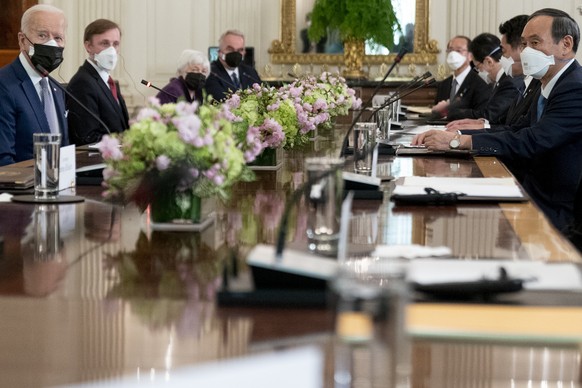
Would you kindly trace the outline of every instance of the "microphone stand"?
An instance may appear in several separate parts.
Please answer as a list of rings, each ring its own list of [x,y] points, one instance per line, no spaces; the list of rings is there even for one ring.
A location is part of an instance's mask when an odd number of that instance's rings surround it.
[[[57,80],[50,76],[48,71],[40,65],[36,65],[36,68],[42,76],[46,77],[56,86],[79,105],[84,110],[92,117],[99,122],[99,123],[107,132],[107,133],[111,135],[111,131],[98,115],[93,112],[77,98],[70,92],[60,84]]]
[[[341,150],[339,156],[342,157],[345,155],[345,150],[348,146],[349,136],[355,124],[361,116],[365,110],[372,102],[373,98],[384,84],[385,81],[391,73],[398,63],[400,63],[403,57],[407,52],[406,48],[402,48],[396,57],[390,68],[388,70],[381,81],[377,84],[370,97],[366,102],[360,109],[359,113],[357,114],[343,139]]]
[[[150,82],[146,80],[142,79],[141,82],[144,85],[149,88],[150,87],[151,87],[173,98],[177,100],[180,98],[154,85]]]

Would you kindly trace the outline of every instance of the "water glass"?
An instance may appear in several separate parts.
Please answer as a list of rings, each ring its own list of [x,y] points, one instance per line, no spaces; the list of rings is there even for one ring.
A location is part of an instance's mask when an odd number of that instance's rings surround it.
[[[377,111],[376,116],[376,122],[378,129],[377,140],[386,143],[388,143],[390,139],[390,134],[392,118],[392,105],[388,105],[388,106]]]
[[[60,154],[61,134],[39,133],[34,133],[33,135],[35,162],[35,198],[40,199],[53,199],[57,197],[59,190],[59,168]]]
[[[310,183],[306,193],[306,201],[308,205],[308,217],[306,233],[308,238],[308,246],[311,251],[321,254],[331,256],[337,254],[340,225],[340,221],[343,190],[343,183],[342,172],[344,164],[344,160],[340,158],[317,157],[305,159],[308,183]]]
[[[354,140],[353,144],[354,154],[354,168],[356,173],[371,175],[373,164],[373,151],[376,145],[376,137],[377,127],[376,123],[362,122],[357,122],[354,127]]]

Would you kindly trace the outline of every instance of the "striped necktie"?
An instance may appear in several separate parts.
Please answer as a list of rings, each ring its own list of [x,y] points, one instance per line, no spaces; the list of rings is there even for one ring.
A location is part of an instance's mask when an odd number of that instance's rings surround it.
[[[238,77],[236,73],[237,72],[233,72],[231,76],[233,82],[236,88],[239,89],[241,88],[241,85]]]

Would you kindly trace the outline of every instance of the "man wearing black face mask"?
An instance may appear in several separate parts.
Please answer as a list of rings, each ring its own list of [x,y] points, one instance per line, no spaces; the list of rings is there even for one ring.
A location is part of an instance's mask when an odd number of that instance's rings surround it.
[[[171,78],[169,83],[161,89],[165,92],[159,92],[156,96],[162,104],[167,103],[174,103],[182,100],[190,103],[194,101],[202,102],[205,83],[210,70],[210,65],[208,59],[202,52],[188,49],[183,51],[178,60],[177,67],[177,77]]]
[[[219,41],[219,59],[211,63],[211,73],[206,82],[206,92],[216,100],[222,101],[229,95],[239,89],[245,89],[252,86],[255,83],[262,83],[258,74],[252,67],[242,63],[245,53],[245,40],[244,36],[240,31],[234,30],[229,30],[222,35]]]
[[[21,30],[18,34],[20,54],[13,62],[0,69],[0,165],[5,165],[33,158],[33,133],[61,133],[63,146],[68,144],[68,131],[65,110],[64,96],[61,91],[52,85],[46,75],[57,68],[62,61],[62,54],[65,42],[66,21],[63,11],[53,6],[42,4],[29,8],[23,15],[21,21]]]

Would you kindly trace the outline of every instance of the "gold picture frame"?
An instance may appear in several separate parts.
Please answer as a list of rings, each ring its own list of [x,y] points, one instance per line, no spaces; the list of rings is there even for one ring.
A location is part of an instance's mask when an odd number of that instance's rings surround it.
[[[342,65],[344,61],[344,54],[334,54],[312,53],[305,54],[296,52],[296,0],[281,0],[281,24],[280,29],[281,39],[273,41],[269,50],[271,57],[271,62],[275,64],[291,64]],[[414,51],[405,55],[401,63],[406,64],[437,64],[438,42],[428,38],[429,22],[429,0],[416,0],[416,7],[414,37]],[[396,54],[386,55],[364,55],[364,65],[380,65],[393,62]]]

